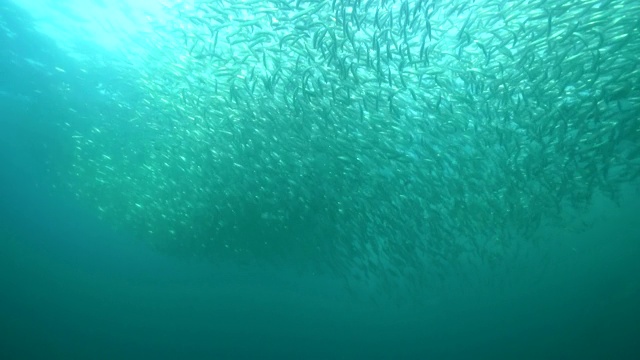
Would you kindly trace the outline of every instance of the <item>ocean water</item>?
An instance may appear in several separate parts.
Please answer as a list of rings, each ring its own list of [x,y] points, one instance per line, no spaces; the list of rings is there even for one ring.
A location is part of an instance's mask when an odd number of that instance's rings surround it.
[[[556,75],[549,69],[547,79],[530,83],[555,102],[556,83],[595,84],[592,95],[566,89],[557,104],[578,104],[562,133],[563,117],[541,112],[522,90],[507,99],[489,75],[460,95],[462,67],[475,75],[498,58],[507,73],[518,69],[501,48],[491,57],[478,50],[479,63],[449,63],[433,54],[437,88],[412,87],[412,77],[391,66],[402,61],[396,55],[334,72],[326,70],[326,89],[321,75],[296,67],[272,76],[252,79],[252,93],[233,86],[281,58],[284,70],[290,57],[265,50],[252,61],[243,56],[257,50],[254,41],[279,36],[277,22],[299,39],[270,44],[278,49],[312,39],[324,30],[298,36],[300,16],[320,22],[333,8],[305,2],[230,2],[216,12],[205,1],[146,5],[142,2],[1,1],[0,10],[0,359],[640,359],[640,186],[638,179],[640,134],[638,77],[636,48],[640,47],[637,20],[626,27],[615,21],[603,41],[613,43],[614,51],[600,43],[603,64],[595,81],[586,68]],[[235,41],[233,24],[226,34],[229,48],[217,58],[189,41],[202,35],[191,26],[222,12],[230,23],[252,11],[257,14],[296,11],[261,29]],[[351,60],[349,36],[365,36],[379,18],[373,8],[388,9],[397,22],[386,33],[402,38],[397,26],[413,29],[402,17],[423,2],[374,2],[366,7],[373,15],[347,23],[342,49],[295,55],[328,68],[337,66],[331,54]],[[589,2],[593,20],[637,9],[631,1]],[[371,123],[389,120],[385,127],[363,126],[357,110],[358,96],[339,97],[344,88],[380,97],[380,107],[367,97],[361,102]],[[525,107],[540,116],[542,138],[516,120],[502,123],[504,114],[518,114]],[[426,118],[442,130],[463,118],[478,132],[421,134]],[[448,21],[435,25],[451,5],[432,2],[433,37],[446,38]],[[539,43],[531,36],[522,34],[509,50],[513,58]],[[386,60],[385,81],[364,81]],[[490,104],[495,97],[499,108],[466,108],[470,98]],[[563,55],[572,61],[595,51],[588,46]],[[566,161],[562,167],[541,166],[551,154]],[[419,113],[420,103],[434,100],[433,114]],[[344,1],[348,16],[366,5]],[[388,81],[397,92],[389,98],[379,94]],[[575,36],[586,42],[593,33],[578,27]],[[464,25],[465,6],[456,5],[453,11]],[[416,57],[422,42],[407,40]],[[505,7],[498,12],[507,16],[521,9]],[[600,112],[584,110],[594,98]],[[511,136],[516,147],[502,146],[506,135]],[[548,19],[525,13],[529,23]],[[544,187],[556,177],[574,179]],[[490,110],[500,122],[484,123]],[[367,43],[372,58],[382,51]],[[178,29],[177,42],[165,37]],[[292,90],[298,80],[306,90]],[[538,63],[524,61],[534,72]],[[407,92],[399,90],[402,76]]]

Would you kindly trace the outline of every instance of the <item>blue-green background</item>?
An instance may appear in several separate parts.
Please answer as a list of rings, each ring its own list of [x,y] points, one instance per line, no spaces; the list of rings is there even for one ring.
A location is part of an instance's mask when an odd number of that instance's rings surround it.
[[[354,299],[342,282],[327,275],[316,275],[276,266],[190,261],[155,252],[125,231],[117,230],[98,220],[93,211],[62,190],[50,191],[57,167],[63,167],[70,156],[68,140],[54,123],[64,109],[54,92],[33,93],[33,89],[56,88],[60,82],[69,81],[60,74],[46,77],[20,59],[33,58],[48,66],[63,64],[73,73],[73,63],[51,43],[33,31],[24,17],[12,19],[11,28],[22,37],[19,43],[0,36],[0,181],[0,359],[198,359],[202,358],[287,359],[640,359],[640,215],[638,190],[629,185],[619,206],[604,200],[595,200],[590,219],[594,224],[581,233],[546,229],[539,248],[532,248],[528,261],[495,277],[487,284],[450,283],[450,289],[433,295],[432,300],[412,306]],[[90,103],[94,95],[89,88],[69,95]]]

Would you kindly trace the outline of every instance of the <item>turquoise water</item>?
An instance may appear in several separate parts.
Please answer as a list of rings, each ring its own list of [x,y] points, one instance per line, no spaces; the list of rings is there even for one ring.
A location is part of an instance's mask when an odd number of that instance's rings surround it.
[[[0,357],[10,359],[115,359],[120,358],[245,359],[640,359],[640,278],[639,182],[640,163],[638,3],[617,1],[539,2],[336,1],[162,2],[3,2],[0,6],[0,319]]]

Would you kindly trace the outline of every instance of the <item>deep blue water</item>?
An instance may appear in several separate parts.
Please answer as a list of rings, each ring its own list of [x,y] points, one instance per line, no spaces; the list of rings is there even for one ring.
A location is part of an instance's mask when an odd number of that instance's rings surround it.
[[[293,270],[262,265],[222,263],[214,264],[160,254],[126,231],[115,229],[98,219],[90,208],[74,198],[68,190],[50,191],[53,175],[47,171],[70,160],[69,142],[53,123],[65,109],[57,108],[56,93],[47,91],[66,80],[58,74],[44,76],[39,68],[24,63],[28,57],[48,66],[53,63],[74,66],[52,43],[30,30],[16,18],[5,16],[21,41],[3,37],[0,46],[0,358],[5,359],[499,359],[640,359],[640,230],[637,225],[640,203],[637,191],[629,190],[619,208],[605,201],[595,203],[596,225],[579,234],[549,229],[543,249],[513,271],[536,273],[535,277],[522,274],[520,282],[511,281],[513,274],[499,274],[491,283],[468,286],[452,278],[450,287],[421,305],[397,305],[354,300],[339,280],[323,275],[301,274]]]
[[[280,270],[187,262],[159,255],[96,220],[72,199],[47,195],[35,185],[38,180],[3,163],[1,214],[2,218],[2,251],[0,255],[0,328],[2,357],[7,359],[48,358],[305,358],[456,359],[475,358],[634,359],[638,354],[639,315],[637,305],[640,297],[638,231],[635,221],[638,206],[618,210],[602,224],[579,236],[566,235],[555,239],[565,245],[556,248],[551,268],[536,283],[512,284],[505,289],[434,294],[438,300],[420,307],[357,306],[331,281]]]

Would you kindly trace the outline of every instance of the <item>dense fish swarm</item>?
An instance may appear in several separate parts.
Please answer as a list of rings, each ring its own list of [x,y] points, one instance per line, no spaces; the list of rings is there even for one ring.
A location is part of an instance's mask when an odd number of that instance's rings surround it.
[[[144,39],[122,53],[123,81],[139,89],[138,98],[119,103],[119,113],[105,113],[100,125],[75,134],[77,155],[73,170],[78,197],[91,200],[105,217],[146,237],[156,247],[169,251],[223,258],[282,262],[302,266],[324,264],[352,277],[376,278],[381,284],[412,283],[421,286],[455,263],[493,264],[520,245],[513,239],[532,238],[542,224],[566,226],[599,192],[617,200],[621,185],[639,181],[640,168],[640,2],[627,0],[521,1],[410,1],[375,0],[283,1],[194,1],[166,7],[172,19],[157,22]]]

